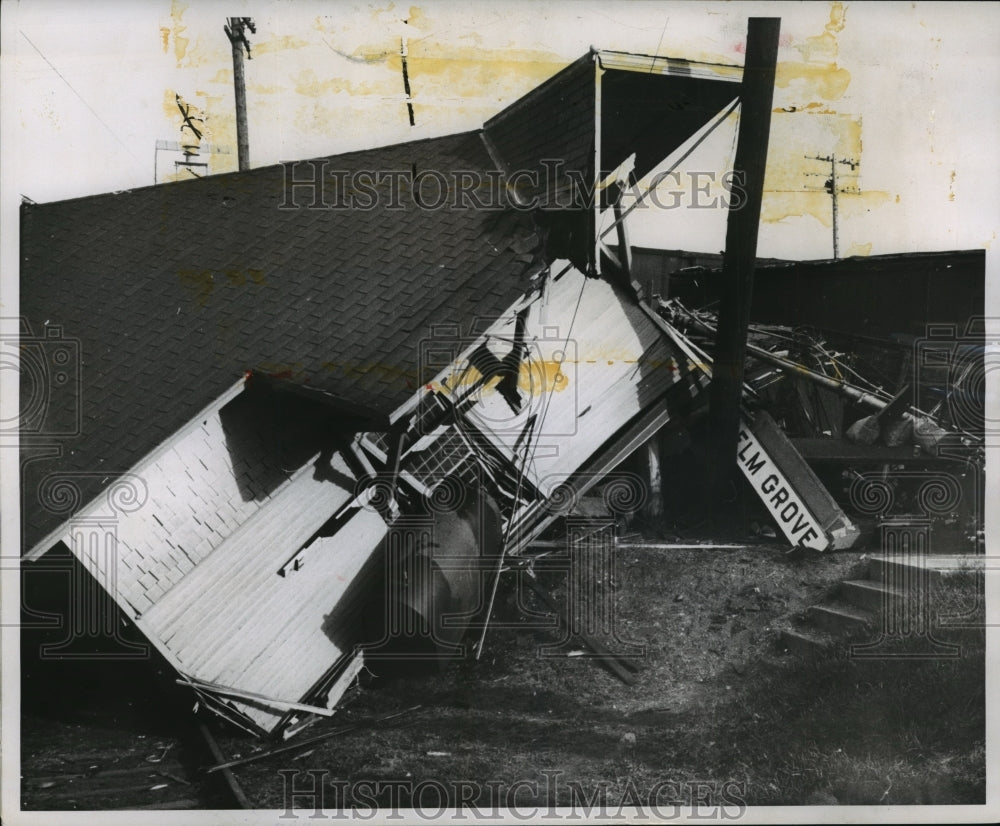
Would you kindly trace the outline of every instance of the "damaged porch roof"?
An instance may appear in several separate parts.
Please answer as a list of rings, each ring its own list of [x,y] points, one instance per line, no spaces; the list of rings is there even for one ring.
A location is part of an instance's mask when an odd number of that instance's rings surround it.
[[[528,277],[543,264],[543,242],[528,212],[449,204],[437,209],[420,208],[411,197],[390,200],[387,184],[378,187],[373,208],[309,209],[314,193],[299,186],[293,195],[300,208],[285,208],[287,167],[277,166],[42,205],[24,204],[21,213],[22,409],[22,545],[30,548],[232,385],[245,370],[254,369],[324,393],[335,407],[377,429],[417,386],[420,346],[434,327],[463,325],[498,315],[522,292]],[[295,181],[307,180],[323,169],[326,201],[337,202],[335,174],[435,171],[444,175],[530,169],[537,159],[554,158],[594,175],[585,157],[602,126],[600,146],[611,164],[634,140],[639,173],[671,152],[737,94],[740,68],[593,51],[486,123],[483,130],[332,156],[295,166]],[[71,478],[80,500],[58,508],[40,500],[41,482],[54,476]],[[53,370],[44,360],[61,339],[69,370]],[[601,110],[594,95],[595,65],[608,77]]]
[[[552,195],[567,173],[578,172],[588,181],[597,162],[604,175],[616,169],[635,153],[635,178],[642,178],[738,97],[742,75],[740,67],[593,49],[485,123],[483,136],[508,173],[529,171],[538,173],[539,185],[533,188],[524,177],[518,179],[518,191],[526,195]],[[554,159],[562,163],[561,169],[545,168]]]

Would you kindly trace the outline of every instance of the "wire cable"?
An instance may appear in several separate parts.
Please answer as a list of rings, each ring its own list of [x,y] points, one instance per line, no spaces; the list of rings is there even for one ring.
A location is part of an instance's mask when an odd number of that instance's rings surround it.
[[[45,62],[57,75],[105,128],[138,163],[142,163],[139,159],[124,142],[72,85],[67,79],[49,60],[45,55],[30,39],[22,30],[20,33]]]
[[[555,385],[554,380],[546,395],[541,417],[531,425],[534,430],[527,440],[532,442],[529,455],[527,442],[525,446],[525,453],[518,476],[518,481],[514,499],[514,509],[506,526],[491,590],[491,594],[487,605],[483,627],[476,651],[476,660],[481,657],[496,596],[513,525],[515,521],[517,505],[527,466],[534,458],[542,433]],[[570,341],[587,280],[584,275],[562,351],[564,359]],[[546,376],[543,362],[543,383]]]

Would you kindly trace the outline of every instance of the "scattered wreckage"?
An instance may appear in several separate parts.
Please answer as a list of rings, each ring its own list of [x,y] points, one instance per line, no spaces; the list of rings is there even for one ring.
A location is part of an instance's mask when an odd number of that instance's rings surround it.
[[[394,416],[388,433],[363,432],[337,451],[312,457],[269,493],[270,508],[251,515],[158,597],[132,577],[127,555],[91,546],[80,549],[90,564],[117,564],[115,597],[147,640],[154,645],[206,707],[254,733],[294,732],[303,720],[329,714],[366,662],[385,656],[417,656],[420,644],[432,645],[431,657],[460,653],[467,629],[483,627],[500,572],[613,468],[671,421],[690,423],[704,407],[712,366],[706,354],[634,294],[602,278],[589,278],[567,262],[558,260],[514,306],[456,354],[461,341],[434,344],[444,365]],[[739,458],[741,468],[791,543],[819,549],[848,547],[858,532],[763,410],[747,415]],[[169,489],[183,473],[183,454],[225,458],[226,451],[205,450],[206,441],[224,440],[226,411],[274,388],[266,376],[251,375],[196,420],[179,441],[139,469],[152,495]],[[130,549],[159,536],[183,552],[190,523],[222,519],[238,496],[221,485],[232,473],[208,467],[198,514],[159,526],[155,509],[139,509],[115,524],[115,543]],[[276,468],[256,468],[258,483]]]
[[[281,404],[289,383],[254,370],[32,547],[25,558],[35,560],[62,541],[204,706],[252,734],[289,736],[317,717],[329,716],[365,666],[381,658],[445,657],[466,651],[469,631],[478,630],[480,651],[500,578],[593,487],[664,428],[692,426],[707,412],[712,318],[667,301],[656,306],[632,281],[622,193],[711,121],[714,129],[734,110],[740,69],[595,51],[486,124],[481,139],[500,170],[540,168],[551,146],[524,141],[524,128],[548,116],[554,102],[576,95],[582,115],[563,156],[569,170],[590,170],[600,193],[590,207],[542,211],[536,217],[547,255],[523,295],[468,336],[439,330],[427,340],[418,390],[392,413],[385,428],[361,428],[331,443],[302,440],[294,462],[269,447],[275,436],[260,411]],[[932,419],[883,394],[819,374],[776,352],[772,341],[753,344],[749,352],[757,368],[747,377],[737,462],[743,474],[790,544],[819,550],[848,548],[860,532],[762,404],[775,373],[809,377],[876,410],[876,433],[910,415],[914,437],[939,438]],[[570,174],[549,191],[515,193],[515,197],[557,197],[574,189]],[[670,129],[658,132],[638,116],[665,117]],[[629,665],[610,655],[606,661],[625,679]],[[591,170],[614,170],[598,180]],[[542,602],[559,611],[542,589]]]
[[[454,647],[471,620],[481,580],[493,588],[499,571],[581,494],[678,412],[700,403],[708,378],[660,328],[657,317],[637,301],[626,278],[599,278],[601,267],[627,274],[628,250],[621,218],[617,221],[619,253],[594,231],[602,215],[618,205],[624,185],[639,180],[700,130],[717,128],[734,111],[743,71],[737,66],[592,50],[473,132],[342,157],[340,163],[385,164],[400,156],[414,169],[442,163],[519,175],[507,209],[497,214],[471,209],[273,211],[274,189],[252,189],[272,180],[287,186],[287,170],[251,170],[232,177],[157,188],[128,196],[150,200],[196,198],[212,216],[219,205],[233,207],[219,217],[232,231],[222,241],[199,221],[187,224],[174,269],[135,311],[143,313],[162,293],[173,324],[163,332],[177,353],[189,353],[187,374],[200,399],[235,356],[256,359],[242,370],[302,349],[319,365],[314,375],[336,391],[350,385],[355,407],[366,390],[397,399],[401,382],[390,385],[376,370],[331,362],[333,352],[319,352],[331,309],[307,303],[310,286],[339,301],[335,278],[312,279],[286,264],[282,245],[306,236],[352,249],[352,263],[322,259],[356,293],[363,285],[400,329],[382,323],[385,347],[362,328],[339,345],[362,359],[384,359],[390,344],[402,353],[428,331],[399,308],[418,303],[441,325],[484,311],[474,296],[486,292],[493,322],[439,358],[443,336],[432,330],[432,351],[407,357],[439,365],[383,427],[360,426],[332,437],[293,419],[279,429],[292,448],[275,450],[277,434],[267,411],[282,408],[285,386],[258,368],[171,432],[146,411],[152,398],[177,422],[176,395],[148,379],[165,348],[148,349],[132,394],[117,418],[152,447],[115,453],[129,457],[126,472],[77,467],[87,456],[99,466],[116,442],[99,410],[85,411],[86,428],[66,427],[72,450],[26,461],[25,486],[39,491],[25,511],[30,534],[24,559],[34,561],[58,545],[66,547],[205,706],[257,734],[287,733],[308,716],[328,714],[364,666],[358,642],[380,638],[379,622],[389,626],[388,646],[442,611],[467,619],[437,629],[434,644]],[[261,259],[277,254],[276,272],[292,271],[284,312],[309,343],[284,327],[272,352],[246,356],[263,311],[259,298],[244,311],[212,304],[217,278],[204,260],[184,269],[184,251],[204,248],[230,282],[266,290],[270,276],[263,268],[234,270],[219,254],[220,243],[230,243],[235,261],[252,245]],[[43,227],[77,205],[25,208],[27,267],[38,269],[25,302],[37,315],[46,312],[45,283],[100,281],[108,262],[76,256],[70,241],[53,246]],[[94,313],[79,318],[93,373],[105,384],[120,366]],[[358,279],[372,268],[371,244],[403,242],[387,266],[402,271],[404,292],[386,277],[380,295]],[[255,205],[267,213],[266,245],[252,226],[233,217]],[[537,280],[512,304],[497,301],[533,274]],[[170,297],[179,288],[195,292],[183,314]],[[207,312],[218,313],[218,338],[205,337]],[[415,292],[419,283],[445,297],[432,304]],[[134,232],[158,244],[155,225]],[[114,242],[111,253],[132,255],[130,244]],[[418,244],[427,265],[408,265]],[[386,593],[386,606],[371,606],[371,593]],[[324,395],[306,380],[294,390]],[[144,279],[117,298],[128,303]],[[186,340],[173,341],[175,329],[188,329]],[[305,263],[312,252],[295,248]]]

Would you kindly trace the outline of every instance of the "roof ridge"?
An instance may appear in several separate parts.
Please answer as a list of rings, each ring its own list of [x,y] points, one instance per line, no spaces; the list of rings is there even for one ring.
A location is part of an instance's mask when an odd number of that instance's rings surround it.
[[[125,189],[108,191],[45,202],[22,202],[20,206],[23,212],[28,212],[51,205],[75,203],[121,195],[129,195],[155,189],[174,188],[181,186],[192,188],[197,185],[207,186],[206,181],[217,182],[227,179],[275,170],[287,163],[306,163],[324,160],[328,161],[361,153],[388,150],[471,136],[482,132],[482,128],[478,127],[473,129],[387,144],[366,147],[338,152],[334,154],[292,159],[255,167],[248,170],[236,170],[183,180],[157,183]]]

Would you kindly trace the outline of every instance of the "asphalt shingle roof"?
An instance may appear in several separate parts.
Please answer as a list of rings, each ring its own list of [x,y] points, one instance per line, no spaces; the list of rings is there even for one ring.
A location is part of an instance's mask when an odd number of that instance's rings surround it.
[[[420,343],[433,326],[500,314],[522,291],[539,245],[526,214],[464,207],[419,208],[403,180],[398,208],[392,208],[385,185],[372,209],[312,209],[309,189],[294,190],[299,208],[283,209],[285,169],[279,165],[239,173],[22,208],[21,243],[21,312],[38,342],[21,351],[44,362],[56,345],[55,330],[80,359],[65,370],[22,371],[22,397],[42,394],[48,406],[36,407],[30,427],[23,427],[23,541],[28,549],[66,518],[40,505],[36,492],[43,477],[54,472],[75,474],[85,503],[251,369],[263,370],[332,394],[347,405],[385,417],[416,389]],[[483,171],[495,168],[478,133],[472,132],[326,158],[326,202],[338,199],[333,172],[369,170],[437,171],[449,178],[457,170]],[[60,444],[62,457],[30,461],[38,441]],[[434,180],[424,184],[425,206],[438,200]],[[294,174],[299,181],[313,176],[311,165],[300,164]],[[355,204],[370,200],[357,188]]]
[[[290,174],[299,182],[323,174],[324,190],[317,199],[307,186],[287,192],[284,165],[43,205],[26,204],[21,212],[21,313],[31,330],[21,348],[22,370],[22,540],[29,549],[69,516],[76,506],[47,507],[39,501],[40,482],[52,474],[73,474],[82,505],[234,384],[247,369],[261,370],[333,396],[344,409],[384,420],[419,384],[421,344],[437,325],[468,326],[501,313],[524,290],[527,272],[540,267],[543,243],[529,213],[488,207],[500,193],[483,189],[464,197],[459,172],[470,172],[497,187],[492,171],[541,170],[543,160],[561,158],[565,169],[586,172],[593,161],[595,55],[589,53],[486,123],[483,130],[300,162]],[[610,70],[605,74],[601,130],[603,163],[612,169],[631,151],[638,151],[637,176],[677,146],[736,93],[730,82],[650,74],[653,58],[640,58],[642,72]],[[418,204],[409,182],[422,179]]]

